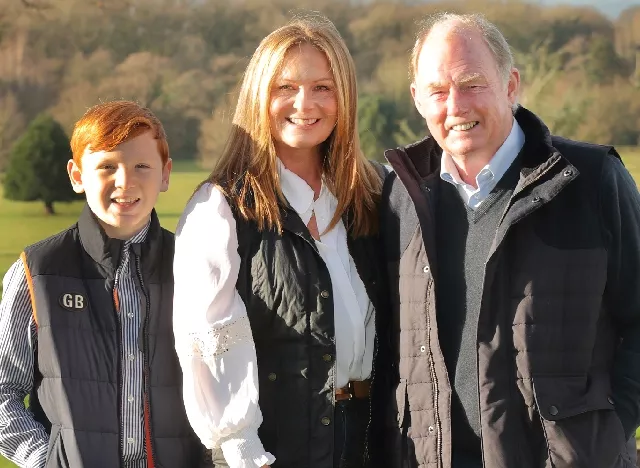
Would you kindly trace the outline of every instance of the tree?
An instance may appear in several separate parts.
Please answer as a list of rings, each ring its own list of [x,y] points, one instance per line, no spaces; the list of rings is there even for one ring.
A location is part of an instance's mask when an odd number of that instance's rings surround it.
[[[198,141],[198,159],[201,167],[211,170],[217,162],[225,148],[229,134],[233,124],[233,118],[234,108],[233,101],[236,96],[229,95],[226,102],[217,107],[210,117],[201,121],[200,130],[200,135]]]
[[[359,101],[358,118],[358,127],[361,146],[363,152],[367,158],[383,162],[384,160],[384,150],[397,146],[393,136],[396,130],[397,113],[394,101],[386,99],[380,95],[372,95],[368,94],[362,96]]]
[[[77,199],[70,185],[66,170],[66,163],[72,157],[68,138],[59,123],[46,114],[41,114],[32,121],[25,132],[16,142],[11,151],[8,167],[4,179],[4,195],[8,200],[29,201],[41,200],[45,205],[46,214],[54,214],[53,202],[69,201]]]
[[[3,172],[8,162],[9,154],[11,146],[24,130],[24,120],[18,105],[17,100],[13,94],[10,92],[5,95],[0,97],[0,172]]]

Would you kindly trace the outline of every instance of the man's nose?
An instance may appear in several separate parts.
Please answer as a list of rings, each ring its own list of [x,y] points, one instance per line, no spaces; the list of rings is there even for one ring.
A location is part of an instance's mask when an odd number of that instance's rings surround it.
[[[451,87],[447,100],[447,110],[449,115],[462,115],[466,112],[467,108],[466,101],[466,97],[464,92],[456,87]]]

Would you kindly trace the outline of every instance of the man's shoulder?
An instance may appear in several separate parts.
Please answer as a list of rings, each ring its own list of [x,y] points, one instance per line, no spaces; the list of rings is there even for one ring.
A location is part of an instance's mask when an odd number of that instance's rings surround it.
[[[604,167],[615,163],[620,157],[614,147],[610,145],[603,145],[587,142],[575,140],[557,136],[552,136],[552,144],[571,164],[577,168],[581,175],[596,178],[600,177]]]
[[[589,156],[598,157],[602,157],[609,153],[614,147],[610,145],[603,145],[584,141],[574,140],[560,136],[552,135],[552,145],[560,151],[564,150],[567,152],[587,154]]]
[[[610,145],[604,145],[570,139],[554,135],[552,138],[552,143],[555,148],[573,164],[595,164],[600,165],[610,156],[620,158],[614,147]]]

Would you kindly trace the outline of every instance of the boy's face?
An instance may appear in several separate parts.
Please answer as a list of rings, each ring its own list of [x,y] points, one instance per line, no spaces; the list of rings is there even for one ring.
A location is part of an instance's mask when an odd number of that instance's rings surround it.
[[[78,193],[85,193],[88,204],[109,237],[126,240],[132,237],[146,225],[157,200],[159,193],[167,190],[172,164],[170,159],[163,165],[157,143],[150,130],[115,147],[112,151],[101,151],[91,152],[89,147],[81,158],[81,170],[72,159],[68,163],[68,171],[74,191]]]

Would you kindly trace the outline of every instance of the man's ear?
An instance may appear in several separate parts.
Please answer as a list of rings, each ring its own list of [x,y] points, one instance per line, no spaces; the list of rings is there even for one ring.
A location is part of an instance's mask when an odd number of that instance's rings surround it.
[[[422,117],[426,119],[423,110],[421,103],[419,99],[417,99],[417,93],[415,81],[410,84],[410,89],[414,104],[419,113]]]
[[[82,180],[82,175],[81,170],[74,160],[70,159],[67,164],[67,170],[71,183],[73,190],[77,193],[83,193],[84,191]]]
[[[517,102],[519,92],[520,82],[520,74],[518,68],[512,68],[509,76],[509,80],[507,84],[508,99],[511,106]]]
[[[163,168],[162,175],[162,181],[160,190],[161,192],[165,192],[168,190],[169,186],[169,181],[172,168],[172,160],[170,157],[165,164]]]

